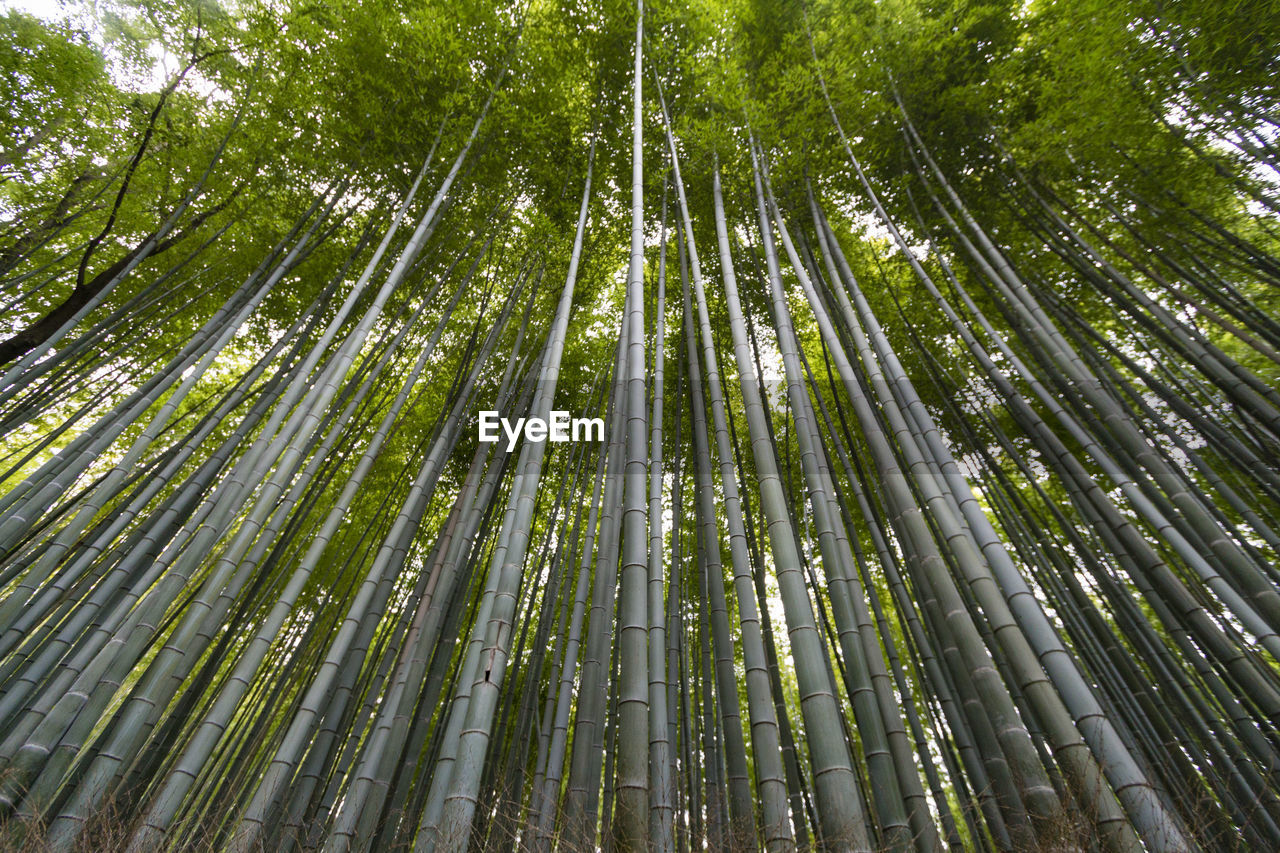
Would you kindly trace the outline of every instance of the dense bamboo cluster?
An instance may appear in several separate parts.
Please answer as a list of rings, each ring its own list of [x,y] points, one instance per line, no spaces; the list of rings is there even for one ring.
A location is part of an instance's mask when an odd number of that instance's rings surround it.
[[[608,233],[596,131],[569,154],[564,197],[578,200],[568,228],[541,226],[515,193],[489,192],[472,177],[521,40],[519,19],[505,60],[480,80],[475,114],[445,115],[413,181],[396,200],[356,198],[347,179],[322,187],[242,280],[220,282],[219,252],[236,253],[200,206],[222,149],[160,227],[106,270],[87,275],[96,243],[65,257],[80,296],[7,349],[0,386],[0,836],[10,849],[427,850],[1154,850],[1280,850],[1280,321],[1247,294],[1280,284],[1280,257],[1206,212],[1176,219],[1181,249],[1143,230],[1162,200],[1110,195],[1083,211],[1000,152],[995,169],[1022,238],[992,232],[944,167],[895,88],[893,122],[911,159],[892,202],[860,160],[813,52],[816,101],[846,160],[783,178],[772,166],[789,144],[743,123],[692,167],[647,48],[641,5],[629,49],[629,229]],[[548,419],[555,408],[606,419],[604,442],[477,441],[478,412]],[[613,291],[582,296],[581,269],[623,242]],[[45,274],[22,243],[4,270],[7,303]],[[183,332],[141,347],[169,322]],[[245,342],[258,321],[273,334]]]

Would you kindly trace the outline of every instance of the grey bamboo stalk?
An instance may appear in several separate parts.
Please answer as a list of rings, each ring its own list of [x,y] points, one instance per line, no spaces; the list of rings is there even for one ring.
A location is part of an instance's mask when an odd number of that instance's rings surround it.
[[[1140,516],[1145,517],[1201,579],[1212,588],[1265,646],[1273,646],[1277,638],[1265,620],[1222,579],[1171,520],[1158,510],[1139,485],[1066,408],[1059,397],[1051,393],[987,320],[963,286],[952,275],[951,284],[990,341],[1010,363],[1038,399],[1118,487]],[[1091,499],[1125,541],[1124,549],[1137,555],[1163,589],[1185,602],[1190,624],[1208,646],[1249,687],[1250,692],[1274,707],[1275,687],[1256,670],[1253,663],[1233,649],[1200,605],[1191,603],[1186,591],[1159,555],[1103,493],[1056,436],[1034,417],[1029,421],[1037,426],[1033,432],[1054,447],[1049,457],[1080,471],[1077,479]],[[998,273],[999,266],[1008,264],[995,255],[995,270],[957,229],[953,230],[989,280],[996,282],[1002,275],[1017,276],[1012,272]],[[996,384],[1008,384],[993,366],[985,368]],[[1022,398],[1016,395],[1009,400],[1016,404]],[[983,232],[975,231],[981,241]],[[1054,351],[1052,339],[1048,345]]]
[[[8,549],[53,499],[62,494],[79,475],[114,442],[127,426],[149,409],[164,392],[219,339],[227,336],[227,324],[255,293],[259,302],[266,294],[265,288],[277,282],[297,260],[324,216],[313,220],[305,236],[294,241],[285,260],[278,264],[272,264],[276,250],[269,254],[228,300],[161,371],[99,421],[95,428],[87,431],[8,492],[3,499],[4,519],[0,526],[0,549]],[[320,205],[322,199],[317,199],[281,245],[286,245]],[[144,432],[131,448],[135,456],[145,450],[155,432]],[[259,283],[269,270],[273,270],[266,283]],[[335,196],[329,200],[329,210],[339,199]],[[163,426],[152,420],[153,430]],[[4,603],[10,607],[15,600],[11,598]]]
[[[1074,718],[1090,728],[1102,768],[1110,771],[1113,789],[1123,797],[1131,818],[1144,830],[1144,836],[1159,849],[1187,850],[1187,842],[1156,796],[1148,780],[1131,758],[1123,763],[1128,754],[1118,735],[1103,716],[1096,716],[1097,703],[1002,544],[947,450],[937,437],[937,429],[912,390],[907,405],[923,428],[931,452],[940,460],[949,486],[971,531],[975,531],[984,557],[1001,582],[1005,601],[988,595],[983,604],[989,618],[1015,620],[1009,606],[1017,611],[1019,625],[1038,643],[1039,663],[1047,668],[1056,685],[1074,701]],[[848,144],[820,75],[823,94],[848,155],[863,186],[876,209],[921,280],[928,278],[878,200]],[[1099,790],[1095,775],[1099,766],[1091,759],[1076,759],[1068,766],[1075,769],[1077,786],[1084,797],[1104,797],[1098,801],[1097,820],[1114,820],[1105,807],[1107,799]],[[845,283],[852,287],[865,322],[871,314],[849,274]],[[895,357],[886,361],[898,375],[896,386],[901,394],[907,382]],[[1041,714],[1058,709],[1059,698],[1045,694]],[[879,338],[882,359],[890,354],[882,334],[872,327],[872,335]],[[1058,731],[1059,744],[1069,744],[1073,739],[1064,724]],[[1025,654],[1033,654],[1024,634],[1011,632],[1009,636],[1026,644]],[[1035,669],[1028,667],[1023,678],[1033,677],[1029,684],[1041,684],[1034,679]],[[1129,848],[1137,841],[1117,838],[1115,842]],[[1024,658],[1022,650],[1010,654],[1015,664]],[[986,584],[974,586],[979,595],[987,589]],[[833,238],[829,232],[820,235],[824,242]],[[986,600],[997,606],[994,614]],[[841,289],[833,286],[838,296],[843,297]],[[997,615],[1006,600],[1005,613]]]
[[[789,632],[810,755],[823,842],[838,849],[870,850],[864,815],[846,743],[835,688],[830,677],[806,585],[778,469],[764,415],[744,325],[725,219],[718,167],[713,174],[713,198],[721,268],[737,366],[761,496],[762,509],[768,522],[771,550]],[[779,765],[777,776],[770,779],[778,784],[785,802],[785,778]]]
[[[689,285],[689,277],[682,268],[683,327],[688,362],[694,462],[695,515],[700,546],[697,555],[700,599],[707,603],[701,610],[704,656],[714,651],[715,661],[714,671],[715,697],[709,679],[704,680],[702,697],[707,721],[713,720],[712,711],[718,704],[723,736],[726,770],[725,784],[733,843],[750,843],[744,828],[752,817],[752,804],[740,707],[734,671],[733,652],[713,496],[712,451],[708,439],[701,367]],[[718,813],[723,803],[716,782],[718,772],[710,766],[706,767],[708,792],[707,808]],[[704,738],[713,740],[715,726],[704,722]],[[707,819],[714,828],[712,836],[719,832],[719,821],[711,814]],[[716,765],[716,761],[704,758],[705,764]]]
[[[259,628],[248,651],[237,664],[236,673],[191,742],[181,763],[170,774],[162,791],[153,803],[143,826],[136,833],[130,845],[143,850],[158,840],[157,835],[165,831],[181,799],[194,781],[197,768],[201,766],[227,726],[231,715],[251,683],[253,673],[257,670],[292,609],[311,573],[343,521],[347,510],[372,466],[395,421],[434,350],[434,343],[448,315],[445,315],[428,345],[423,346],[402,387],[367,444],[343,489],[308,548],[307,552],[268,616]]]
[[[794,846],[779,731],[769,682],[767,661],[757,607],[727,420],[725,397],[720,378],[700,262],[693,238],[693,228],[673,134],[663,101],[662,107],[697,311],[699,337],[719,461],[741,635],[757,793],[763,811],[765,845],[772,850],[789,850]],[[726,721],[726,746],[731,843],[736,847],[751,845],[752,822],[748,822],[750,800],[743,797],[747,780],[738,732]],[[698,499],[708,501],[702,519],[710,587],[713,595],[722,583],[714,523],[715,515],[709,477],[698,491]],[[696,414],[701,400],[698,355],[691,321],[686,334],[690,359],[690,376]],[[717,660],[717,694],[722,705],[736,689],[732,673],[725,673]],[[715,645],[718,658],[732,650],[727,636]],[[698,459],[710,465],[711,457],[698,452]],[[698,434],[698,420],[695,416],[695,439]]]
[[[423,463],[404,503],[356,595],[347,609],[347,614],[287,731],[240,822],[233,840],[236,849],[252,849],[260,835],[277,798],[291,776],[299,754],[304,747],[307,734],[340,669],[347,650],[357,638],[365,611],[374,600],[380,587],[389,592],[383,581],[404,557],[407,547],[406,539],[416,525],[436,484],[443,464],[457,438],[456,428],[468,403],[468,395],[460,394]]]
[[[998,720],[1002,736],[1000,749],[1011,752],[1010,761],[1016,761],[1021,790],[1038,800],[1041,817],[1051,821],[1058,812],[1056,794],[1052,791],[1009,697],[955,587],[946,571],[931,533],[876,416],[855,377],[852,366],[842,352],[834,326],[817,296],[810,291],[807,295],[823,336],[834,345],[830,351],[837,364],[837,370],[869,443],[897,525],[901,525],[904,539],[918,553],[920,570],[930,573],[924,579],[946,603],[944,608],[951,617],[953,641],[958,643],[956,654],[961,654],[974,679],[987,682],[979,694],[988,712]],[[1008,809],[1011,816],[1021,815],[1020,792],[1002,791],[1002,809]],[[992,772],[1001,772],[1002,760],[989,752],[983,757]]]
[[[180,362],[181,372],[176,364],[170,374],[176,378],[183,372],[185,378],[168,396],[122,457],[95,487],[91,496],[79,509],[27,575],[32,579],[45,577],[83,532],[107,501],[113,497],[127,475],[138,463],[189,393],[203,377],[210,366],[245,321],[272,289],[293,267],[318,226],[325,219],[323,214],[313,222],[311,227],[263,282],[254,287],[256,276],[251,276],[206,325],[206,329],[219,332],[205,346],[204,356],[187,370],[187,360]],[[24,603],[24,618],[31,618],[45,608],[23,601],[11,592],[4,605]],[[104,432],[95,446],[102,448],[130,422],[123,419]],[[52,481],[51,487],[61,490],[65,482],[80,472],[79,465]],[[64,592],[64,581],[46,586],[43,599]],[[149,408],[155,398],[146,397],[137,404],[139,413]],[[15,621],[0,605],[0,625]],[[237,302],[241,303],[233,315],[230,311]],[[92,448],[83,455],[89,458]],[[34,499],[38,505],[40,501],[38,494]],[[158,396],[164,387],[155,390]],[[0,655],[5,650],[0,644]],[[198,350],[191,354],[192,361]]]
[[[1094,449],[1098,443],[1092,440],[1082,441],[1141,513],[1148,516],[1203,579],[1208,582],[1275,657],[1280,657],[1280,638],[1276,633],[1280,593],[1257,577],[1256,568],[1240,558],[1238,546],[1227,537],[1192,495],[1175,483],[1176,477],[1156,454],[1060,332],[1001,253],[995,247],[942,174],[917,136],[914,136],[922,156],[977,241],[981,252],[972,252],[990,282],[999,290],[1047,354],[1085,399],[1100,411],[1109,432],[1170,496],[1190,525],[1233,570],[1231,575],[1249,592],[1254,604],[1235,593],[1178,530],[1157,511],[1113,461]],[[1073,419],[1059,419],[1069,429],[1080,432]]]
[[[367,839],[374,816],[378,814],[391,777],[397,748],[407,734],[395,721],[407,717],[413,698],[409,686],[421,683],[424,660],[423,653],[414,649],[433,646],[438,638],[441,600],[449,596],[456,582],[454,570],[460,551],[474,536],[480,513],[471,506],[479,484],[480,468],[488,452],[482,443],[477,448],[469,475],[457,505],[472,511],[461,521],[465,525],[463,535],[455,538],[452,528],[441,541],[438,560],[433,562],[430,575],[405,642],[406,653],[400,661],[393,683],[392,692],[384,702],[371,746],[366,748],[356,780],[343,797],[342,806],[327,844],[337,846],[356,835],[353,842],[357,846]],[[498,397],[500,402],[505,402],[507,385],[513,372],[514,358],[509,361]],[[525,326],[521,324],[512,351],[518,353]],[[487,354],[493,345],[489,342],[484,349]]]
[[[354,358],[357,342],[362,342],[397,278],[394,271],[355,329],[350,332],[336,354],[329,359],[321,374],[324,379],[311,388],[304,402],[292,413],[282,429],[272,437],[270,425],[229,477],[206,503],[214,522],[198,526],[189,521],[187,529],[194,529],[193,541],[210,545],[225,527],[225,523],[239,507],[240,497],[265,478],[265,483],[247,523],[238,530],[228,552],[237,556],[220,561],[219,570],[224,578],[234,568],[236,560],[249,545],[275,501],[304,459],[306,446],[320,426],[325,408],[338,392],[340,379]],[[164,595],[152,594],[148,606],[130,618],[134,628],[112,641],[124,647],[123,653],[113,655],[107,667],[118,679],[138,656],[150,633],[147,618],[165,603]],[[203,553],[200,547],[189,547],[179,554],[180,541],[171,545],[156,564],[172,567],[161,585],[173,591],[194,572]],[[72,742],[86,734],[97,715],[81,713],[63,739]],[[103,689],[112,682],[99,682],[90,701],[90,707],[101,708],[110,697],[110,691]],[[407,266],[406,256],[402,254],[397,270]],[[276,462],[270,478],[266,477],[267,465]],[[284,406],[278,406],[272,420],[284,413]],[[43,775],[47,783],[55,775],[47,771]],[[218,580],[206,581],[216,587]],[[24,746],[27,756],[34,752]]]
[[[305,331],[293,345],[291,354],[263,389],[259,400],[237,426],[236,430],[216,449],[195,474],[188,478],[174,497],[149,517],[144,527],[147,532],[128,554],[151,553],[157,540],[155,530],[175,527],[184,507],[198,498],[210,479],[244,437],[249,434],[277,398],[277,390],[286,383],[296,363],[290,368],[306,338]],[[127,560],[116,565],[93,593],[88,603],[78,608],[70,623],[62,627],[54,641],[46,646],[38,659],[28,666],[19,684],[9,684],[0,707],[0,718],[7,719],[25,694],[24,688],[47,676],[60,656],[115,594],[120,585],[128,581],[132,571]],[[37,718],[29,714],[22,725],[16,725],[0,750],[0,755],[9,756],[36,724]],[[75,670],[87,660],[82,656],[79,664],[62,668],[54,680],[58,685],[46,694],[56,696],[70,686]],[[98,631],[81,640],[82,647],[87,642],[90,653],[109,637],[110,620],[105,624],[100,622]],[[139,589],[144,589],[154,581],[155,570],[148,570],[151,580],[142,580]],[[305,324],[308,330],[314,326],[318,314]],[[136,599],[136,594],[125,597],[131,601]]]
[[[855,301],[901,396],[920,427],[930,453],[939,461],[947,484],[977,541],[1014,617],[1066,705],[1133,822],[1154,850],[1190,850],[1189,843],[1157,794],[1154,787],[1132,755],[1075,664],[1026,581],[1019,572],[987,516],[974,497],[973,489],[959,470],[954,457],[940,439],[936,425],[914,391],[859,289],[854,288]],[[930,281],[926,285],[937,300],[942,300]]]
[[[668,672],[669,650],[666,621],[669,611],[664,602],[664,539],[662,503],[664,473],[663,460],[663,440],[665,336],[665,299],[667,235],[667,186],[664,182],[662,218],[659,234],[659,256],[654,321],[654,363],[651,386],[652,408],[650,417],[648,518],[649,522],[648,586],[649,754],[649,838],[652,849],[667,853],[674,850],[674,810],[672,780],[674,741],[668,685],[673,676]],[[676,570],[673,565],[672,584]]]
[[[887,733],[898,769],[900,783],[909,806],[912,829],[918,847],[940,844],[918,775],[906,731],[902,729],[899,701],[911,728],[912,735],[950,845],[953,849],[959,845],[956,827],[932,758],[925,744],[925,738],[906,678],[878,595],[873,592],[868,598],[875,617],[874,627],[866,621],[870,618],[860,597],[868,590],[874,590],[866,560],[856,536],[850,540],[861,586],[853,605],[858,609],[859,631],[862,636],[877,698],[889,728]],[[820,388],[801,350],[801,359],[825,428],[818,436],[822,445],[833,445],[850,484],[856,484],[858,480],[824,402]],[[847,528],[854,529],[852,513],[847,505],[847,493],[829,471],[828,478],[835,490],[837,509]],[[884,639],[884,655],[889,659],[889,669],[885,670],[874,630]],[[898,689],[897,697],[888,683],[890,669]],[[787,243],[785,226],[778,216],[779,232]],[[872,530],[873,543],[879,543],[879,530]]]
[[[150,663],[129,700],[113,714],[115,732],[98,747],[98,755],[84,768],[75,792],[48,827],[47,838],[54,850],[69,846],[103,798],[110,795],[126,768],[121,757],[141,753],[159,714],[217,632],[233,600],[275,539],[273,535],[314,479],[317,470],[327,457],[365,395],[357,392],[336,418],[306,467],[294,481],[294,488],[281,499],[262,526],[263,533],[246,556],[242,546],[230,552],[244,557],[220,560],[162,649]],[[366,392],[376,374],[372,372],[361,390]]]
[[[611,378],[609,442],[600,525],[597,540],[587,636],[582,664],[574,725],[574,743],[566,792],[563,801],[563,831],[567,844],[586,847],[595,846],[598,830],[597,816],[601,775],[603,732],[609,679],[607,669],[616,597],[619,518],[622,486],[621,478],[625,446],[625,383],[619,380],[624,368],[626,349],[626,330],[625,326],[616,348]]]
[[[589,504],[586,533],[581,546],[578,576],[557,692],[546,768],[541,787],[534,786],[533,812],[536,817],[535,835],[530,844],[531,849],[540,853],[550,850],[557,802],[565,761],[573,688],[582,639],[582,631],[591,587],[590,558],[594,548],[608,448],[607,443],[600,448],[591,499]]]
[[[875,701],[870,669],[858,629],[859,622],[866,625],[869,620],[855,616],[853,597],[862,598],[861,589],[849,589],[854,573],[852,556],[846,539],[837,535],[837,524],[831,501],[832,488],[823,475],[819,459],[821,448],[815,437],[816,423],[797,353],[798,345],[782,285],[780,271],[765,194],[766,168],[760,161],[753,140],[751,153],[758,219],[766,262],[768,286],[800,451],[804,478],[808,489],[824,567],[833,589],[831,598],[845,663],[856,691],[851,695],[868,765],[874,807],[877,811],[885,843],[898,850],[910,846],[910,831],[897,771],[893,764],[884,720]],[[786,246],[790,245],[779,217],[778,227]]]
[[[912,387],[850,272],[843,265],[839,271],[857,307],[859,321],[865,326],[886,373],[889,392],[915,422],[913,431],[905,421],[901,424],[914,436],[923,434],[923,441],[903,454],[909,459],[929,455],[940,465],[944,480],[939,484],[931,474],[921,489],[933,512],[953,515],[942,527],[960,529],[956,511],[961,512],[970,536],[986,562],[975,560],[963,563],[965,575],[1018,675],[1021,688],[1035,706],[1042,723],[1048,727],[1056,755],[1066,769],[1079,796],[1094,803],[1093,821],[1119,823],[1122,819],[1107,802],[1105,786],[1098,774],[1098,762],[1110,763],[1129,755],[1114,728],[1107,732],[1106,745],[1119,750],[1118,757],[1105,750],[1095,758],[1079,750],[1084,744],[1056,691],[1084,691],[1074,697],[1089,710],[1076,717],[1088,725],[1100,709],[1022,577],[947,450],[938,436],[937,428]],[[1147,826],[1160,826],[1165,834],[1173,824],[1161,825],[1167,819],[1143,774],[1130,758],[1130,766],[1112,778],[1121,780],[1114,789],[1146,783],[1145,799],[1139,800],[1137,790],[1129,791],[1131,808],[1143,810]],[[1179,833],[1161,835],[1154,840],[1172,842],[1174,850],[1185,849]],[[1061,678],[1052,692],[1045,676]],[[1137,841],[1120,838],[1110,843],[1133,846]],[[1016,624],[1020,630],[1000,632],[998,628]],[[944,484],[954,499],[947,503]],[[829,245],[833,236],[828,229],[825,237]],[[959,540],[947,536],[954,549]],[[841,254],[832,252],[839,263]]]
[[[669,769],[677,848],[680,853],[688,853],[696,833],[692,828],[697,825],[700,806],[697,797],[691,748],[692,728],[689,711],[692,697],[691,675],[687,666],[687,631],[684,617],[686,572],[682,533],[684,526],[684,459],[682,435],[682,406],[676,405],[672,446],[677,449],[672,474],[672,514],[669,581],[666,604],[667,620],[667,685]],[[684,360],[678,355],[675,400],[684,398]],[[685,263],[682,249],[679,249],[681,265]],[[677,247],[683,245],[677,238]]]
[[[527,550],[530,524],[546,446],[545,442],[528,442],[522,448],[502,536],[511,539],[499,562],[496,558],[490,571],[498,576],[492,614],[486,623],[476,625],[484,636],[483,670],[477,668],[454,765],[439,825],[439,849],[452,850],[467,846],[482,770],[509,649],[511,623],[516,602],[514,595]],[[531,412],[549,421],[568,326],[591,195],[591,179],[595,148],[593,140],[566,281],[548,339],[547,350]]]
[[[69,840],[69,829],[91,809],[108,788],[92,781],[104,779],[121,761],[114,756],[131,754],[148,734],[159,708],[163,707],[195,661],[196,655],[191,654],[214,636],[234,598],[276,537],[275,532],[281,520],[295,504],[330,451],[358,404],[362,402],[374,380],[412,324],[406,324],[350,399],[289,494],[280,501],[262,526],[263,532],[246,557],[247,537],[239,536],[215,566],[201,591],[170,638],[169,644],[150,664],[133,697],[116,714],[118,730],[88,769],[81,789],[86,795],[77,794],[48,829],[48,837],[54,845]],[[236,575],[229,583],[224,583],[234,568]],[[276,475],[287,474],[289,469],[284,467]],[[217,597],[211,602],[213,590],[219,590]]]
[[[619,680],[616,687],[618,721],[615,844],[623,853],[649,848],[649,742],[639,734],[648,730],[650,712],[649,702],[648,595],[648,491],[645,333],[644,324],[644,231],[642,91],[644,0],[637,0],[632,89],[632,172],[630,254],[627,281],[627,311],[624,321],[628,326],[625,372],[627,403],[620,581],[618,604],[618,632]]]

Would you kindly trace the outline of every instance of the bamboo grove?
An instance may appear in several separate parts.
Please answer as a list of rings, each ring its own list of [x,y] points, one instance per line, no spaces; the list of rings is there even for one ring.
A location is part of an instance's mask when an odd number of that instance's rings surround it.
[[[11,106],[0,170],[0,299],[0,845],[11,850],[500,850],[1199,851],[1280,849],[1280,253],[1278,12],[1265,4],[792,2],[234,4],[197,3],[112,5],[104,36],[9,11],[0,56]],[[603,418],[602,441],[478,440],[481,411],[517,418]],[[162,55],[160,83],[128,81]]]

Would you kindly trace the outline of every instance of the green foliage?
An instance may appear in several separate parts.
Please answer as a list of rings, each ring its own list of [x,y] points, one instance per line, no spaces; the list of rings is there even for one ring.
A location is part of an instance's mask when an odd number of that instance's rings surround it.
[[[0,390],[6,492],[92,427],[127,417],[127,427],[61,486],[76,500],[111,482],[101,505],[68,503],[52,488],[0,564],[0,608],[10,606],[27,564],[74,559],[151,482],[157,489],[49,603],[41,629],[75,624],[72,597],[114,590],[92,572],[136,557],[139,574],[171,540],[143,541],[260,400],[273,404],[268,377],[302,361],[329,323],[346,362],[322,411],[271,409],[228,454],[273,437],[317,472],[295,496],[263,487],[286,463],[266,458],[242,497],[174,553],[184,572],[138,583],[147,594],[177,578],[140,634],[140,652],[80,725],[83,751],[59,796],[67,801],[86,766],[117,759],[102,744],[135,732],[111,716],[147,689],[146,760],[115,774],[149,798],[191,733],[183,713],[205,714],[228,683],[252,687],[220,729],[199,783],[173,826],[226,839],[284,736],[383,543],[504,299],[525,288],[467,400],[468,411],[492,404],[508,367],[519,393],[539,363],[568,271],[589,150],[594,146],[594,180],[555,405],[591,415],[606,408],[623,307],[632,193],[632,104],[636,7],[623,0],[427,3],[412,0],[130,1],[98,5],[91,32],[9,11],[0,21],[0,263],[3,338],[59,310],[163,230],[164,241],[30,371],[31,385]],[[678,209],[666,133],[675,137],[727,405],[745,455],[736,469],[763,547],[751,569],[767,576],[767,609],[781,606],[771,531],[791,529],[811,578],[790,580],[792,611],[811,594],[829,658],[793,662],[783,613],[771,612],[780,653],[777,707],[792,718],[802,767],[814,758],[801,708],[801,680],[847,677],[829,572],[819,546],[791,400],[779,391],[780,349],[756,206],[753,152],[764,158],[779,210],[823,294],[833,286],[816,241],[809,191],[830,217],[836,242],[905,371],[903,379],[975,484],[973,493],[1027,573],[1071,649],[1091,665],[1166,652],[1187,632],[1177,625],[1126,634],[1129,596],[1148,595],[1125,578],[1144,549],[1200,602],[1205,571],[1159,521],[1185,509],[1187,491],[1239,498],[1205,506],[1206,525],[1243,523],[1256,505],[1272,524],[1274,487],[1247,458],[1275,453],[1261,418],[1243,412],[1280,382],[1280,355],[1239,331],[1243,324],[1272,333],[1280,305],[1275,144],[1280,14],[1274,3],[1030,0],[655,0],[644,8],[642,159],[647,293],[652,296],[659,198],[668,197],[667,389],[681,357]],[[948,545],[973,527],[905,506],[928,496],[917,470],[896,508],[880,487],[925,444],[895,431],[866,371],[846,385],[828,371],[837,344],[855,363],[853,319],[826,338],[787,261],[780,273],[801,348],[838,428],[822,431],[847,531],[868,557],[867,593],[889,613],[867,638],[904,659],[909,683],[897,698],[926,721],[915,759],[951,759],[957,730],[919,658],[958,669],[1005,636],[983,582],[966,578],[945,618],[978,639],[963,654],[922,604],[930,585],[985,565]],[[470,420],[443,437],[456,441],[385,583],[390,603],[367,614],[371,647],[341,651],[350,705],[318,720],[347,739],[333,755],[366,754],[401,642],[478,443]],[[112,408],[163,370],[256,271],[269,270],[314,225],[306,256],[263,296],[128,473],[114,468],[192,366],[123,415]],[[259,545],[264,555],[191,667],[158,688],[145,679],[208,581]],[[484,586],[513,473],[508,466],[481,524],[428,676],[452,684]],[[946,191],[952,189],[1010,271],[1107,380],[1091,399],[1024,315],[965,243],[978,238]],[[441,337],[389,435],[313,567],[302,556],[437,324]],[[550,665],[527,643],[511,690],[524,715],[492,742],[517,801]],[[730,334],[746,327],[760,346],[770,433],[750,435]],[[290,346],[163,482],[155,477],[263,354],[287,333]],[[228,678],[291,576],[307,569],[299,598],[247,683]],[[418,753],[404,759],[419,812],[445,719],[435,707],[413,709]],[[1205,618],[1232,653],[1178,673],[1190,680],[1253,666],[1229,606]],[[994,354],[995,370],[1031,402],[1016,410],[927,290],[921,268],[958,310],[960,320]],[[719,175],[743,315],[729,315],[710,188]],[[671,394],[665,438],[692,492],[691,407]],[[697,544],[735,571],[727,542],[699,542],[690,498],[682,527],[687,589],[697,587]],[[859,687],[842,683],[837,697],[857,774],[874,735],[854,715]],[[539,553],[517,579],[521,621],[551,600]],[[325,808],[337,813],[354,779],[349,764],[323,756]],[[1118,458],[1127,477],[1163,469],[1168,478],[1119,490],[1082,435]],[[1094,532],[1092,478],[1136,539]],[[219,467],[172,511],[183,524],[199,500],[240,486]],[[1254,742],[1227,741],[1247,771],[1273,738],[1279,710],[1256,706],[1272,726]],[[574,475],[566,454],[549,451],[538,498]],[[281,372],[282,385],[312,400],[334,343],[308,377]],[[568,542],[559,516],[534,515],[530,541]],[[740,647],[729,646],[743,709],[757,717]],[[325,455],[318,440],[349,400],[359,404]],[[249,513],[280,508],[282,524],[261,540]],[[969,808],[963,772],[934,803]],[[38,659],[0,656],[0,685]],[[1242,539],[1240,563],[1253,571],[1267,542]],[[1050,390],[1037,398],[1009,355],[1022,359]],[[315,330],[293,350],[292,324],[314,309]],[[983,675],[1013,685],[1004,648]],[[1084,426],[1075,432],[1053,418],[1058,395]],[[421,247],[409,238],[434,202],[441,204]],[[858,166],[906,245],[894,240],[858,174]],[[919,617],[939,649],[920,648],[906,621]],[[1061,590],[1096,569],[1101,580],[1075,599]],[[1045,447],[1082,460],[1070,481]],[[746,606],[731,594],[723,616],[736,630]],[[1238,794],[1235,778],[1204,790],[1224,801]],[[1230,726],[1195,719],[1211,737],[1235,738]],[[851,409],[857,381],[879,411]],[[403,251],[407,272],[376,297]],[[401,333],[404,343],[373,376],[384,347]],[[990,829],[978,817],[959,830],[966,841]],[[1120,674],[1097,680],[1114,706]],[[404,202],[404,223],[373,260]],[[1155,728],[1140,746],[1164,760]],[[1239,688],[1205,689],[1206,707]],[[357,280],[370,283],[335,321]],[[1163,618],[1141,600],[1139,625]],[[1203,456],[1168,451],[1178,437]],[[1140,370],[1175,389],[1144,387]],[[1179,318],[1162,329],[1151,306]],[[876,554],[875,527],[895,560]],[[1238,367],[1254,385],[1220,378]],[[1032,436],[1027,412],[1050,425]],[[583,560],[593,579],[613,569]],[[893,565],[907,585],[890,590]]]
[[[97,112],[103,105],[98,103],[108,92],[103,59],[91,45],[87,34],[64,24],[50,24],[15,9],[0,17],[0,97],[7,106],[0,118],[0,159],[5,177],[33,176],[59,160],[57,155],[71,152],[86,142],[81,116]]]

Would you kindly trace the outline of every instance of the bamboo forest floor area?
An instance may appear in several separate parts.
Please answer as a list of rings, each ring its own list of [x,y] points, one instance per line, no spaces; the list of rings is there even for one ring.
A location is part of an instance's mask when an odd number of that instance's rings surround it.
[[[828,851],[1190,853],[1280,850],[1280,3],[1198,0],[339,0],[23,0],[0,15],[0,850],[38,853],[184,851]]]

